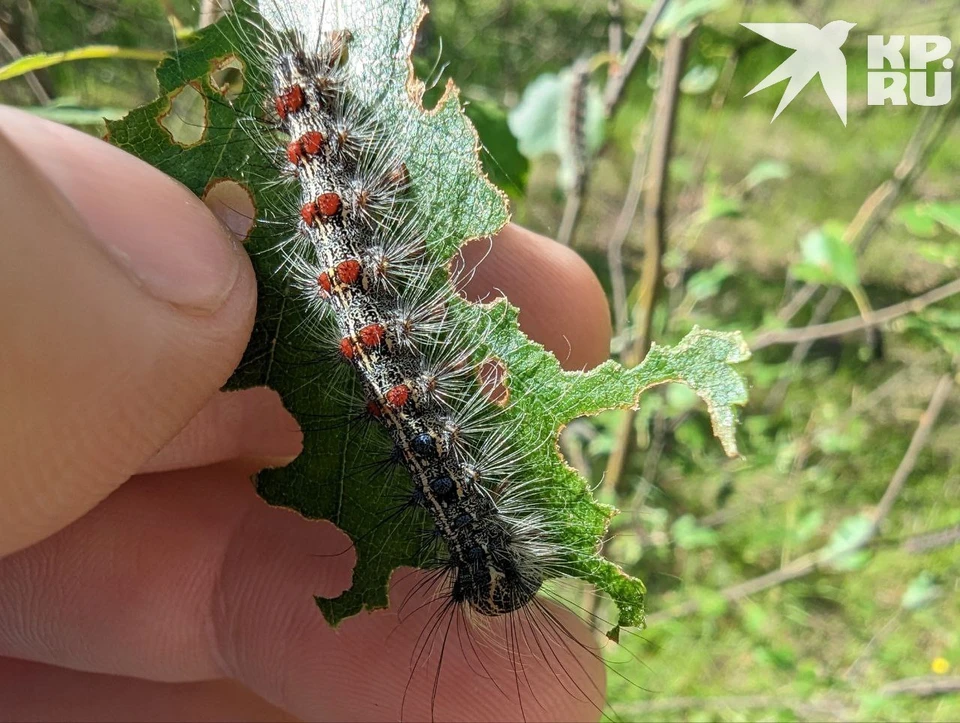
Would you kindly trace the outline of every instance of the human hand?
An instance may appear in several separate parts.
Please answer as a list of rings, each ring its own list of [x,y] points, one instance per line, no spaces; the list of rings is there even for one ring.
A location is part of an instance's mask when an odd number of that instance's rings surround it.
[[[352,553],[332,556],[350,543],[334,526],[265,505],[249,483],[249,475],[264,466],[284,464],[299,452],[300,434],[272,391],[218,392],[240,359],[253,323],[256,287],[249,259],[214,217],[188,190],[130,155],[78,132],[0,106],[0,483],[0,720],[168,720],[399,719],[418,719],[597,719],[602,701],[603,671],[586,628],[571,613],[557,611],[578,641],[549,659],[540,654],[522,659],[523,709],[516,702],[517,674],[506,655],[480,648],[490,680],[454,638],[446,646],[438,689],[433,694],[435,663],[410,679],[412,655],[429,614],[399,620],[397,607],[414,593],[416,574],[395,573],[390,610],[359,614],[332,630],[326,625],[311,596],[335,596],[351,586]],[[557,354],[566,368],[590,367],[607,358],[610,330],[605,298],[594,276],[574,252],[513,225],[499,234],[465,291],[478,299],[498,289],[520,307],[523,330]],[[468,264],[478,261],[489,249],[481,242],[465,249]]]

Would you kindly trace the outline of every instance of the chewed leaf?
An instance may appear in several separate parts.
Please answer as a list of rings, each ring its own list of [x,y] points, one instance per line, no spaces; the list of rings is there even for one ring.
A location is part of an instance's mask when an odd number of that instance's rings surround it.
[[[390,574],[401,565],[425,566],[430,562],[422,546],[424,520],[413,514],[398,514],[398,501],[409,495],[411,479],[403,467],[385,471],[382,437],[344,401],[345,391],[328,382],[342,365],[309,330],[315,326],[316,308],[285,274],[300,201],[282,181],[272,154],[282,155],[283,142],[265,119],[271,75],[254,29],[262,22],[252,7],[239,3],[236,14],[201,32],[158,69],[161,98],[108,125],[111,140],[176,178],[208,201],[257,218],[245,242],[258,276],[259,294],[257,321],[245,357],[229,385],[238,388],[266,385],[277,391],[304,431],[304,451],[287,467],[260,472],[256,480],[258,493],[270,503],[293,508],[307,517],[330,520],[353,539],[356,558],[352,586],[337,599],[316,601],[332,625],[361,610],[386,606]],[[555,357],[519,331],[517,310],[504,300],[482,306],[452,296],[443,320],[459,335],[454,340],[477,363],[493,359],[503,372],[501,381],[508,401],[496,418],[500,431],[536,477],[521,480],[530,489],[526,501],[558,525],[566,573],[594,583],[617,603],[620,627],[643,624],[644,586],[597,553],[614,510],[593,500],[586,481],[562,459],[557,446],[559,432],[570,420],[611,408],[637,406],[641,392],[657,383],[678,382],[688,385],[707,403],[716,432],[728,454],[735,454],[734,406],[745,401],[745,386],[730,366],[750,355],[740,335],[694,330],[674,349],[655,346],[642,364],[628,371],[611,361],[589,372],[565,372]],[[477,136],[461,108],[452,85],[436,109],[425,113],[420,104],[421,85],[411,77],[409,59],[422,10],[418,0],[305,0],[295,5],[296,12],[316,13],[319,6],[337,5],[335,26],[349,31],[348,64],[362,72],[351,90],[361,103],[376,109],[378,126],[402,152],[428,255],[440,261],[419,281],[428,293],[449,288],[448,264],[466,240],[493,235],[508,220],[504,197],[483,175],[477,154]],[[184,97],[194,97],[189,116],[182,109]]]

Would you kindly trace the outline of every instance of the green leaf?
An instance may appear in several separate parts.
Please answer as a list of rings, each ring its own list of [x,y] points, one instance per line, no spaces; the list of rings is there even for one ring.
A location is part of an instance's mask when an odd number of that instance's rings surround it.
[[[693,515],[687,514],[677,519],[672,526],[671,534],[677,545],[683,549],[691,550],[712,547],[717,544],[718,536],[714,530],[700,526]]]
[[[135,48],[125,48],[108,45],[93,45],[60,52],[50,53],[40,53],[24,56],[6,65],[0,67],[0,81],[8,80],[34,71],[43,69],[66,62],[94,59],[133,59],[157,62],[168,56],[165,51]]]
[[[900,207],[895,214],[896,219],[905,225],[912,234],[920,237],[931,238],[937,235],[938,229],[942,227],[954,234],[960,235],[960,203],[930,202],[921,202]]]
[[[801,247],[804,264],[795,265],[791,270],[798,279],[817,283],[831,283],[851,289],[858,287],[860,282],[857,258],[854,250],[837,235],[822,228],[811,231],[801,241]]]
[[[904,225],[912,235],[924,238],[932,238],[938,235],[939,225],[926,211],[925,204],[917,204],[915,203],[899,208],[894,215],[895,219]]]
[[[87,126],[93,125],[99,126],[106,120],[116,120],[121,118],[127,113],[127,109],[117,108],[83,108],[62,104],[53,104],[46,106],[19,107],[20,109],[42,118],[66,125]]]
[[[307,517],[329,519],[354,540],[356,559],[351,588],[334,600],[318,599],[318,605],[332,625],[362,610],[386,606],[389,578],[396,567],[425,565],[421,542],[424,521],[412,514],[395,516],[396,498],[409,493],[409,478],[403,470],[388,478],[364,470],[381,457],[380,428],[371,429],[322,382],[333,375],[326,345],[303,332],[313,321],[310,307],[278,270],[284,268],[284,252],[277,242],[277,225],[287,219],[281,209],[297,208],[289,186],[280,183],[261,149],[264,139],[250,138],[249,119],[263,116],[269,79],[260,50],[249,46],[249,22],[224,21],[206,30],[157,70],[161,98],[108,125],[109,139],[176,178],[201,197],[228,180],[250,198],[260,219],[246,241],[259,281],[258,317],[249,347],[229,386],[238,388],[266,385],[276,389],[304,430],[304,452],[287,467],[263,471],[256,478],[257,491],[270,503],[295,509]],[[644,586],[596,553],[615,509],[592,500],[587,482],[560,457],[556,443],[560,428],[577,418],[613,408],[635,407],[643,390],[668,382],[686,383],[707,403],[714,429],[728,454],[736,454],[734,431],[736,408],[747,400],[744,383],[730,365],[748,359],[749,352],[740,334],[693,330],[673,349],[655,345],[641,365],[626,371],[612,360],[589,372],[564,372],[556,358],[518,331],[517,310],[502,299],[487,305],[470,304],[456,296],[450,303],[446,319],[466,348],[475,348],[475,362],[495,357],[504,364],[510,401],[500,418],[516,449],[536,475],[536,485],[530,485],[532,504],[554,515],[571,574],[590,582],[613,599],[619,610],[618,626],[643,625]],[[362,102],[375,103],[386,127],[403,129],[410,141],[405,161],[411,176],[411,191],[426,220],[428,252],[449,260],[465,240],[494,234],[508,219],[503,197],[482,175],[476,151],[477,137],[453,91],[428,114],[410,94],[407,57],[421,10],[417,0],[391,0],[374,5],[354,0],[339,4],[351,36],[348,61],[370,70],[365,84],[354,89]],[[172,106],[187,86],[200,95],[198,136],[178,143],[165,123]],[[238,58],[244,72],[244,90],[228,104],[215,73]],[[438,292],[449,280],[445,264],[423,283]],[[240,2],[237,11],[256,24],[255,11]],[[405,46],[398,52],[397,28]]]
[[[910,582],[901,599],[900,604],[903,609],[911,611],[917,610],[928,605],[937,599],[942,593],[942,589],[933,575],[927,571],[923,571]]]
[[[822,559],[833,568],[843,571],[850,571],[858,569],[864,565],[869,558],[869,552],[862,549],[872,538],[875,533],[875,525],[871,518],[863,514],[859,514],[843,519],[832,536],[828,544],[822,551]]]
[[[729,4],[729,0],[672,0],[668,4],[655,28],[655,35],[660,38],[665,38],[674,33],[684,35],[688,34],[694,25],[702,20],[705,16],[724,8]]]
[[[719,292],[724,282],[736,272],[736,268],[730,261],[720,261],[712,267],[695,272],[687,282],[686,288],[688,297],[694,304],[713,297]]]
[[[679,87],[682,93],[690,95],[698,95],[708,92],[715,84],[719,76],[719,70],[714,66],[708,66],[698,65],[689,69],[681,80]]]
[[[746,191],[750,191],[762,184],[774,180],[784,180],[790,177],[791,171],[789,165],[781,161],[768,159],[758,162],[748,173],[743,182]]]
[[[960,235],[960,204],[932,203],[926,207],[926,214],[934,220],[953,233]]]

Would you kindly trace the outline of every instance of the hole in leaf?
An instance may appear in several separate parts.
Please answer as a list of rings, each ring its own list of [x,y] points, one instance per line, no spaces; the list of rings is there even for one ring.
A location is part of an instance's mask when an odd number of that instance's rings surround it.
[[[239,96],[243,89],[244,83],[244,67],[242,61],[235,55],[231,55],[218,59],[213,62],[213,69],[209,75],[209,83],[214,90],[221,94],[226,101],[231,102]]]
[[[209,183],[201,198],[207,206],[234,235],[241,244],[246,241],[255,223],[257,210],[251,192],[243,185],[232,179],[215,179]]]
[[[483,360],[479,366],[477,371],[481,386],[481,392],[492,402],[500,406],[506,405],[509,397],[509,391],[505,383],[507,373],[506,368],[502,361],[494,358]]]
[[[184,147],[194,146],[201,141],[207,128],[207,100],[201,91],[191,83],[181,88],[170,96],[170,107],[158,120],[160,124],[170,135],[174,142]]]

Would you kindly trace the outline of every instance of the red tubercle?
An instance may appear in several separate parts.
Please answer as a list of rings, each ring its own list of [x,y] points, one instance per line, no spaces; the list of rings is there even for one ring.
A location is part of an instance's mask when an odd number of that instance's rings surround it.
[[[300,215],[304,222],[308,226],[313,226],[317,220],[324,221],[333,216],[339,212],[341,208],[341,201],[339,195],[335,193],[325,193],[319,195],[315,201],[308,202],[301,207]]]
[[[324,135],[318,131],[308,131],[300,140],[304,153],[308,155],[316,155],[322,147],[325,141]]]
[[[300,214],[302,219],[307,226],[313,226],[318,216],[318,210],[315,202],[308,202],[301,207]]]
[[[303,89],[298,85],[294,85],[275,98],[275,108],[278,115],[281,119],[285,119],[291,113],[298,111],[304,106],[305,100]]]
[[[328,272],[324,271],[318,275],[317,282],[320,288],[324,294],[328,295],[331,293],[332,287],[331,281]]]
[[[294,165],[298,165],[303,156],[303,150],[300,141],[292,141],[287,145],[286,154],[289,162]]]
[[[382,415],[382,410],[377,402],[372,400],[367,402],[366,407],[368,414],[373,417],[379,419]]]
[[[345,337],[340,340],[339,347],[340,351],[344,358],[351,359],[354,357],[354,345],[352,340],[348,337]]]
[[[348,285],[352,284],[359,278],[361,271],[361,266],[358,260],[354,259],[349,259],[338,264],[336,268],[336,275],[341,284]]]
[[[373,323],[361,328],[358,335],[362,344],[366,347],[374,347],[379,345],[385,337],[386,331],[383,325],[378,323]]]
[[[296,166],[300,164],[304,159],[318,154],[323,145],[325,139],[322,133],[315,131],[309,131],[298,139],[292,141],[287,145],[286,154],[290,163]]]
[[[410,395],[410,390],[408,386],[404,384],[395,386],[386,392],[385,397],[386,400],[391,407],[398,408],[402,407],[408,402]]]
[[[319,194],[315,204],[320,214],[325,217],[330,217],[335,215],[341,210],[342,204],[340,196],[337,193],[331,192]]]

